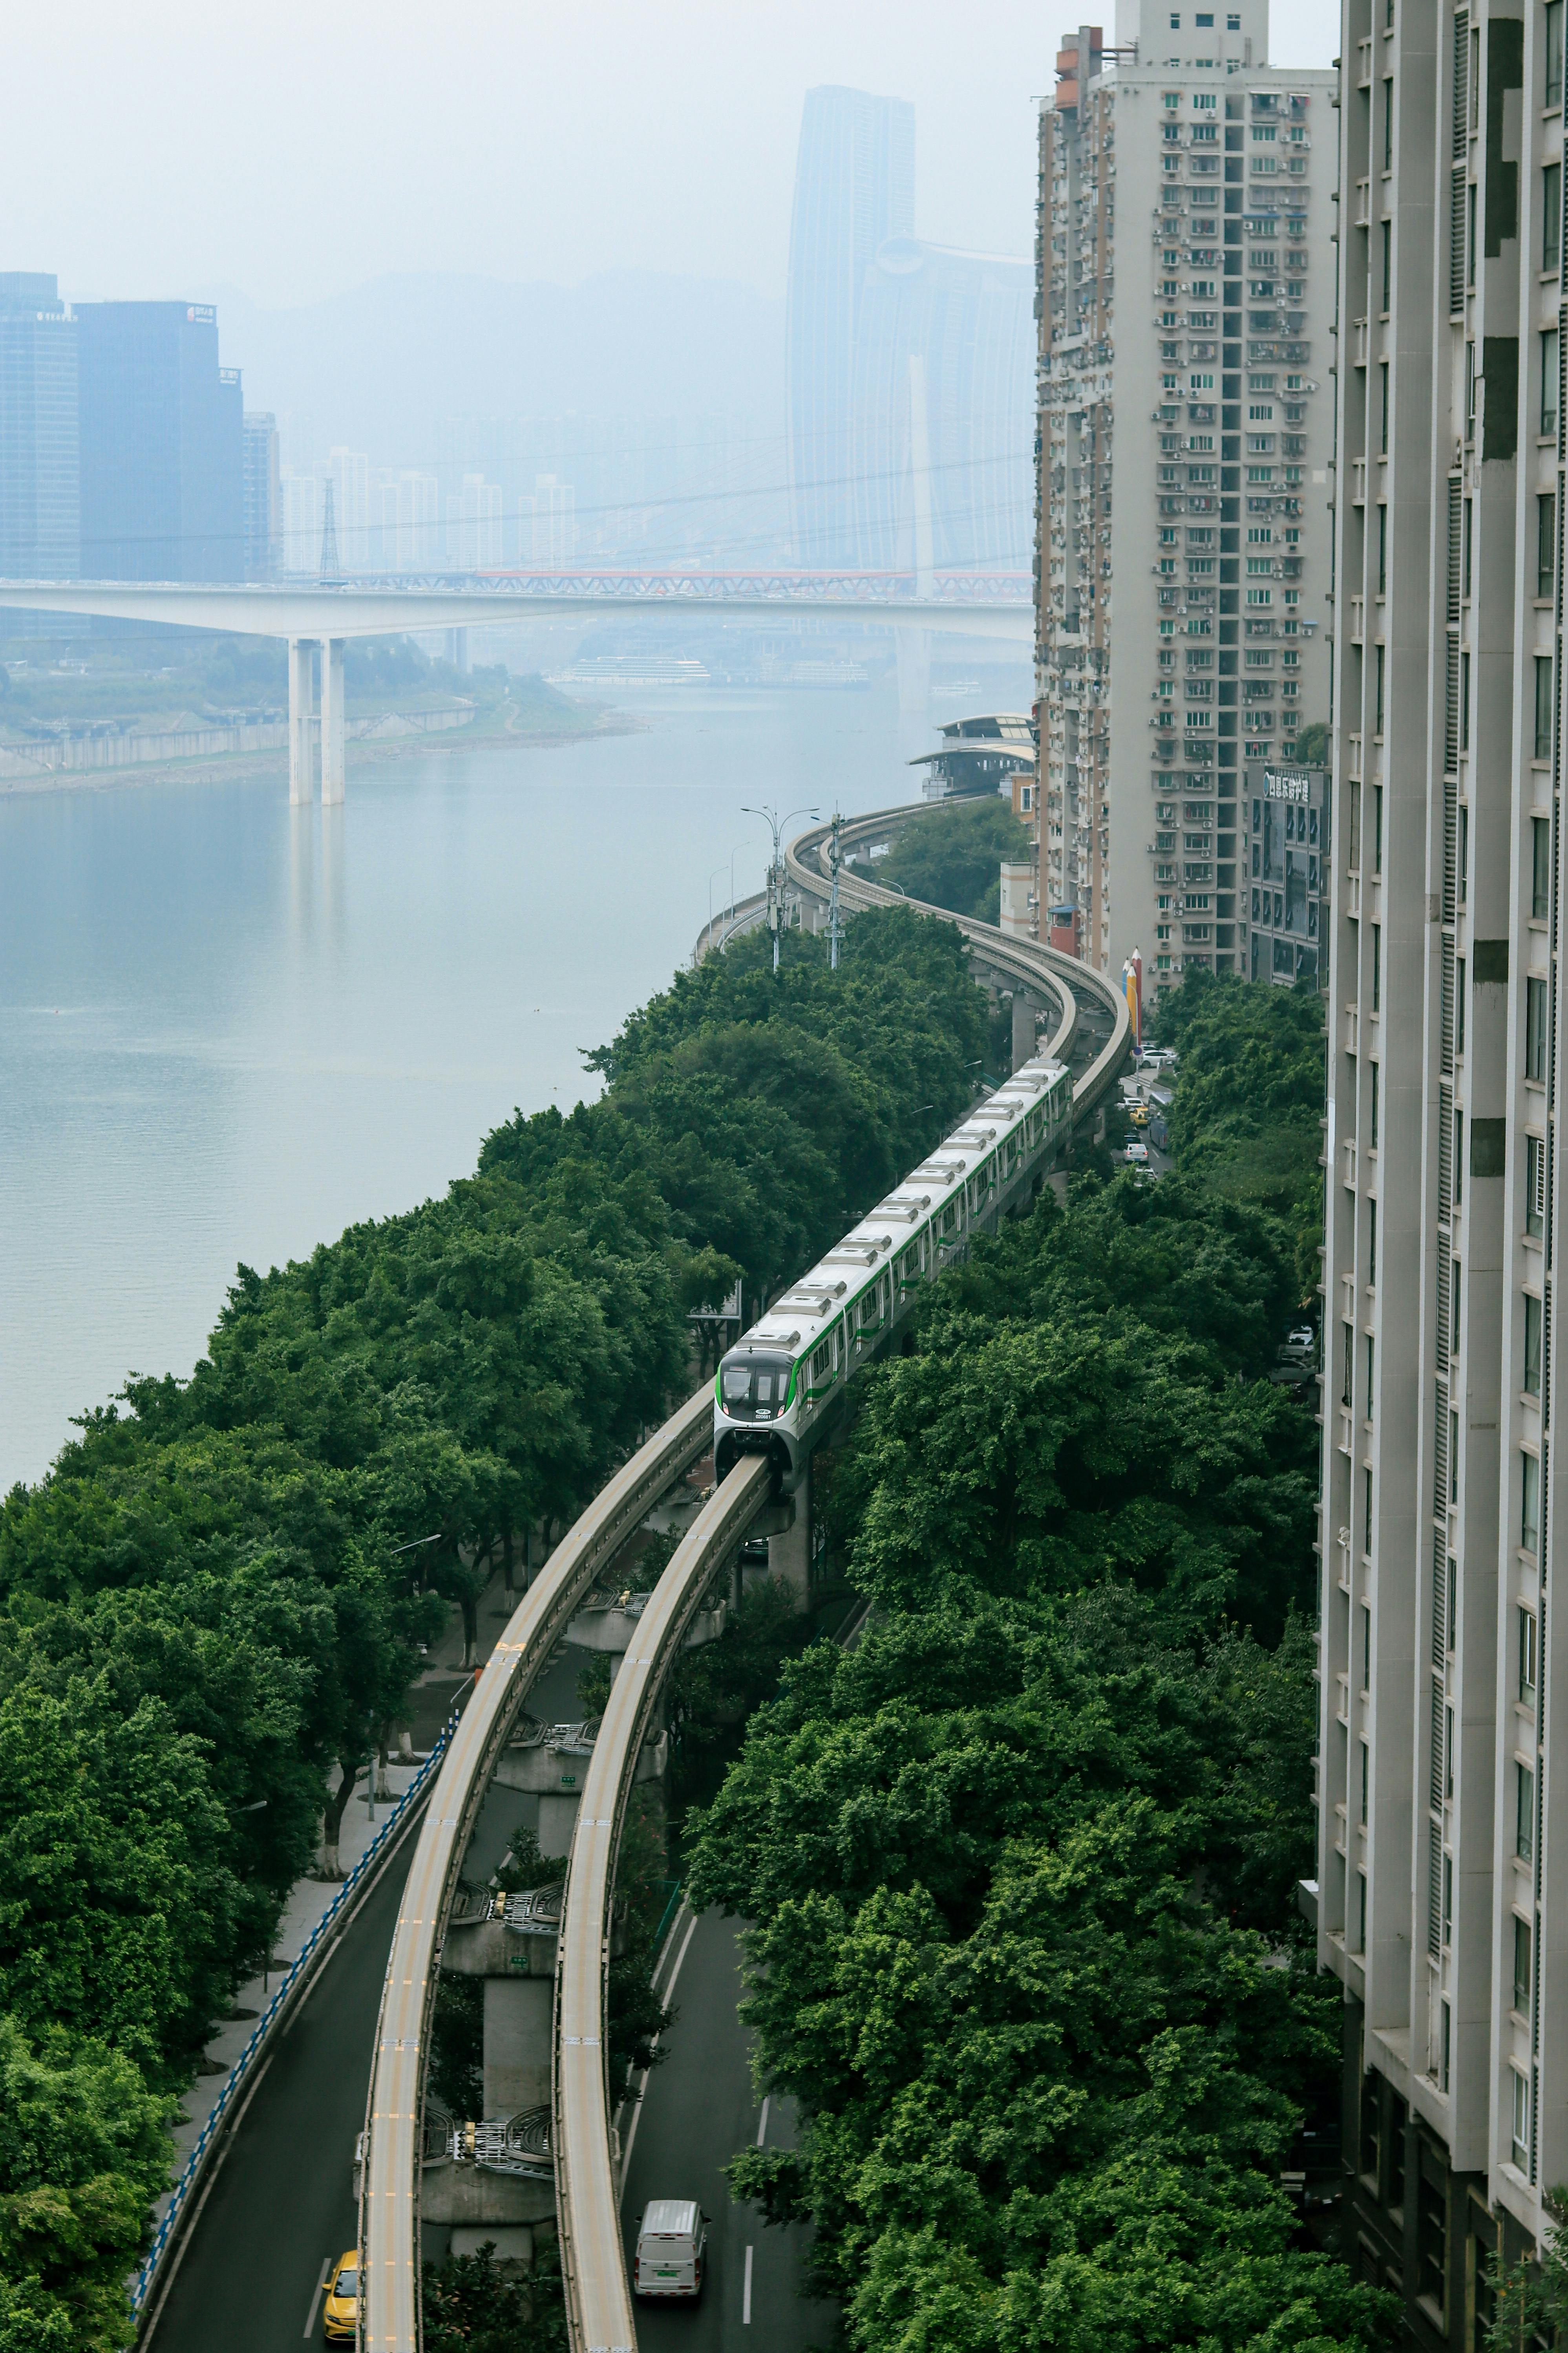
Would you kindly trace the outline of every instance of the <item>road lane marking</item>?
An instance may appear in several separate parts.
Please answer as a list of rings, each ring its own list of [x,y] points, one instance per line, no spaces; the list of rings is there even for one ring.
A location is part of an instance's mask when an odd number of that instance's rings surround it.
[[[313,2334],[318,2308],[332,2271],[332,2257],[324,2259],[321,2275],[311,2299],[306,2323],[302,2331],[302,2337],[309,2339]]]
[[[648,2074],[645,2070],[628,2127],[621,2164],[621,2184],[623,2189],[629,2174],[631,2158],[647,2085]],[[698,1922],[695,1913],[689,1919],[661,1998],[667,2001],[671,1997]],[[657,2050],[659,2038],[655,2036],[652,2047]]]
[[[771,2095],[763,2098],[756,2141],[756,2146],[760,2148],[764,2147]]]
[[[742,2321],[743,2325],[750,2325],[752,2317],[752,2303],[753,2249],[750,2243],[745,2250]]]

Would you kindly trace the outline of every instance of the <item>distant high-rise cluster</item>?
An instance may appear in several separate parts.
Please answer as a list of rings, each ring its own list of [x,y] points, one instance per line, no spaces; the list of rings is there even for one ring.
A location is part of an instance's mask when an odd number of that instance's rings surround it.
[[[1032,276],[1026,262],[950,250],[914,237],[914,111],[907,102],[826,86],[806,93],[797,164],[786,305],[786,357],[792,526],[795,561],[806,569],[901,571],[1026,568],[1030,541],[1033,348]]]
[[[261,528],[247,516],[254,491],[239,374],[220,366],[216,312],[208,306],[173,302],[88,302],[68,313],[52,274],[0,273],[0,572],[9,577],[226,580],[245,575],[248,546]]]

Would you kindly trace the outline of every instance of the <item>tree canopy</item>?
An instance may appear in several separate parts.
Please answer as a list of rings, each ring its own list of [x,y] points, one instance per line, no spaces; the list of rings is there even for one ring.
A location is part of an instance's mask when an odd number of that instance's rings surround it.
[[[590,1063],[608,1082],[598,1102],[508,1120],[443,1198],[350,1229],[301,1261],[262,1273],[242,1264],[192,1377],[131,1379],[114,1408],[87,1416],[46,1477],[0,1504],[0,2344],[118,2344],[125,2335],[124,2287],[170,2157],[164,2117],[234,1990],[269,1951],[287,1892],[316,1852],[330,1871],[346,1796],[405,1704],[425,1641],[457,1605],[472,1644],[479,1594],[525,1532],[568,1520],[693,1378],[688,1312],[745,1282],[753,1304],[795,1273],[927,1151],[972,1100],[990,1027],[955,929],[900,909],[856,918],[836,974],[821,941],[789,934],[776,978],[767,940],[740,940],[651,1000]],[[23,2107],[47,2074],[66,2114],[81,2083],[103,2088],[107,2137],[80,2181],[53,2139],[6,2143],[8,2068]],[[647,2002],[627,1984],[616,2002],[629,2057],[647,2041]]]
[[[1269,1215],[1173,1178],[1158,1186],[1081,1177],[1062,1209],[1050,1198],[934,1287],[910,1354],[869,1374],[858,1428],[832,1484],[837,1537],[874,1609],[853,1652],[819,1642],[789,1667],[697,1831],[690,1894],[747,1920],[748,2002],[762,2081],[801,2103],[798,2149],[741,2152],[731,2180],[772,2220],[811,2219],[819,2285],[840,2302],[851,2348],[1370,2348],[1392,2344],[1390,2306],[1307,2240],[1279,2179],[1305,2112],[1333,2091],[1340,1994],[1315,1977],[1290,1900],[1311,1859],[1313,1424],[1260,1377],[1293,1295],[1283,1236]]]

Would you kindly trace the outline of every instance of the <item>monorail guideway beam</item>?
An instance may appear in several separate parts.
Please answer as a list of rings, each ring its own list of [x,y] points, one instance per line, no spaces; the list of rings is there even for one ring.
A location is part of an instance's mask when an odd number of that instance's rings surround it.
[[[753,1456],[740,1463],[716,1489],[670,1560],[640,1621],[638,1635],[611,1688],[579,1810],[570,1861],[558,1955],[552,2146],[556,2163],[557,2216],[572,2353],[635,2352],[637,2334],[620,2225],[618,2165],[612,2145],[606,2069],[606,1987],[616,1861],[634,1767],[661,1683],[714,1571],[735,1547],[771,1493],[773,1472],[765,1459]]]

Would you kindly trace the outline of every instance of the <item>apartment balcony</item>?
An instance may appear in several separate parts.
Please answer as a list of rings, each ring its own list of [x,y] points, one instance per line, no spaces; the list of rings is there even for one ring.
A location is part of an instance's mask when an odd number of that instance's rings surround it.
[[[1350,613],[1350,635],[1352,641],[1359,643],[1364,638],[1364,596],[1356,593],[1349,598]]]
[[[1353,1002],[1344,1007],[1344,1050],[1352,1055],[1359,1053],[1359,1006]]]
[[[1364,317],[1351,322],[1351,354],[1352,364],[1358,367],[1366,367],[1369,362],[1371,340],[1371,328],[1369,320]]]
[[[1363,775],[1363,740],[1361,733],[1351,733],[1346,738],[1345,767],[1347,776],[1351,780],[1359,781]]]
[[[1341,1143],[1342,1181],[1346,1188],[1354,1191],[1357,1173],[1357,1146],[1355,1138],[1345,1138]]]
[[[1354,185],[1352,216],[1354,225],[1365,228],[1371,226],[1371,184],[1369,179],[1360,179]]]
[[[1359,919],[1361,913],[1362,885],[1360,872],[1352,872],[1347,876],[1345,883],[1345,913],[1351,919]]]

